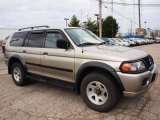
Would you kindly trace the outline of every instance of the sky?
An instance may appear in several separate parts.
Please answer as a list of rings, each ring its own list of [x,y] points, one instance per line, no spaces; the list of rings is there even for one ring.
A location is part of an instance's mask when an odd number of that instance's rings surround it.
[[[65,27],[65,23],[64,18],[69,18],[70,20],[74,13],[79,18],[81,22],[82,22],[86,21],[90,16],[93,20],[97,20],[94,14],[98,13],[98,0],[24,0],[0,0],[0,28],[19,28],[32,26],[43,25],[48,25],[54,28],[55,27]],[[133,7],[134,6],[130,6],[124,7],[125,6],[115,5],[113,6],[114,10],[112,14],[111,10],[111,6],[106,3],[106,2],[110,2],[112,0],[103,0],[103,9],[102,10],[103,14],[103,18],[104,18],[109,15],[112,15],[116,18],[120,28],[119,32],[123,33],[124,32],[128,32],[131,28],[131,22],[132,24],[132,29],[134,29],[138,27],[138,13],[137,6]],[[142,27],[145,27],[145,26],[144,22],[147,21],[146,27],[148,28],[154,29],[158,29],[158,25],[160,25],[160,7],[142,7],[141,17],[142,19]],[[141,0],[142,3],[146,3],[160,4],[160,0]],[[138,0],[114,0],[114,2],[120,2],[133,3],[133,2],[137,3]],[[105,8],[104,6],[108,7],[109,8]]]

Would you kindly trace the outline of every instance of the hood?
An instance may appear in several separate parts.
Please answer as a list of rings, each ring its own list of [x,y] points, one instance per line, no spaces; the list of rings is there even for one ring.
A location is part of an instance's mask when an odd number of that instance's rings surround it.
[[[115,46],[100,45],[98,46],[91,46],[82,48],[84,49],[84,54],[85,54],[87,58],[92,58],[104,60],[113,61],[124,61],[135,60],[143,58],[147,56],[149,54],[145,52],[140,50],[128,48],[129,47]]]

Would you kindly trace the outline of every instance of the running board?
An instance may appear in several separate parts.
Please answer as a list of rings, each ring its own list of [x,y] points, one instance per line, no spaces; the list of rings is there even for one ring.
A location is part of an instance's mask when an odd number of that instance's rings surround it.
[[[57,79],[48,77],[35,74],[31,73],[28,73],[27,78],[42,82],[43,82],[55,85],[61,87],[68,89],[75,90],[75,86],[76,88],[75,83],[69,82],[62,80]]]

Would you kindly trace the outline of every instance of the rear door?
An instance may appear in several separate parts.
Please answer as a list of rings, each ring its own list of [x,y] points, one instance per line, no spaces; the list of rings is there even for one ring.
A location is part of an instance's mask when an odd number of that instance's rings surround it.
[[[24,59],[26,63],[28,70],[29,73],[39,74],[41,75],[42,73],[40,65],[40,59],[41,49],[43,45],[44,36],[44,32],[42,31],[33,31],[31,32],[30,32],[25,42],[23,49],[23,53],[25,53],[24,55]]]

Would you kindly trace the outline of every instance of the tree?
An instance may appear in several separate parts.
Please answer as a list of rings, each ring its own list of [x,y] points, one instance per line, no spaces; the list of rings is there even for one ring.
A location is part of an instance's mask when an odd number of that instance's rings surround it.
[[[69,26],[72,27],[80,27],[80,23],[79,25],[80,21],[77,17],[76,15],[73,15],[70,21]]]
[[[86,25],[88,30],[92,31],[93,33],[97,34],[97,25],[95,21],[91,21],[93,20],[90,18],[88,18],[87,21]]]
[[[103,35],[102,33],[103,37],[107,37],[110,38],[115,37],[118,32],[119,28],[118,24],[116,20],[116,19],[111,16],[106,17],[103,21],[102,28],[103,26]]]

